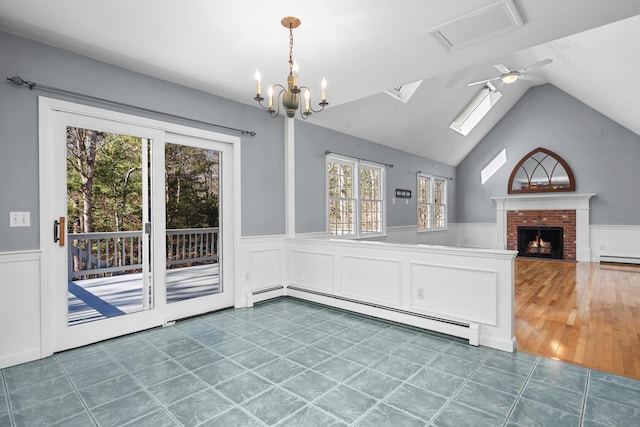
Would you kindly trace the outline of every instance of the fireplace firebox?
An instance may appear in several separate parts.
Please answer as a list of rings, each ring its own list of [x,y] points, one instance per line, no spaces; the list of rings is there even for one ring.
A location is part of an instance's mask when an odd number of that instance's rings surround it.
[[[529,226],[522,226],[517,228],[518,248],[518,256],[525,257],[549,258],[558,259],[563,259],[563,227]]]

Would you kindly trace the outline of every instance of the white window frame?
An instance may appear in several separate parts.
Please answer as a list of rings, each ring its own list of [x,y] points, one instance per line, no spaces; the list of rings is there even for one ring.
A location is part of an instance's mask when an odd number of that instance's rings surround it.
[[[386,170],[385,166],[380,164],[340,155],[332,154],[327,154],[325,166],[326,182],[325,192],[326,196],[326,230],[330,238],[347,239],[357,239],[386,236]],[[353,171],[352,180],[352,197],[345,200],[353,200],[354,202],[352,233],[346,234],[331,235],[330,213],[331,199],[329,189],[329,174],[328,169],[329,163],[338,163],[350,165]],[[362,222],[362,212],[361,205],[364,200],[361,198],[360,183],[360,172],[361,168],[365,168],[378,170],[380,174],[380,199],[374,199],[380,202],[381,207],[379,212],[382,217],[380,221],[380,231],[374,232],[367,232],[363,231]]]
[[[417,217],[417,227],[419,232],[447,231],[448,227],[448,185],[447,183],[449,179],[429,174],[422,173],[418,173],[416,181]],[[438,204],[443,207],[443,225],[437,228],[435,224],[434,212],[435,202],[434,204],[435,186],[436,181],[443,183],[443,203]],[[429,189],[428,194],[428,200],[424,201],[420,199],[420,180],[428,180]],[[428,223],[426,227],[422,227],[419,220],[421,208],[425,206],[425,204],[428,214]]]

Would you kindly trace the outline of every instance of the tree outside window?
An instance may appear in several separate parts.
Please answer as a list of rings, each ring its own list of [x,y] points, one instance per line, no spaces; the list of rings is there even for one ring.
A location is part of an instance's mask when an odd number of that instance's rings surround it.
[[[418,194],[417,205],[417,223],[418,229],[422,231],[445,230],[447,227],[447,221],[446,180],[429,175],[423,174],[418,174],[417,181]]]
[[[327,156],[327,177],[329,216],[329,236],[348,237],[360,237],[384,234],[384,168],[377,165],[341,156]]]

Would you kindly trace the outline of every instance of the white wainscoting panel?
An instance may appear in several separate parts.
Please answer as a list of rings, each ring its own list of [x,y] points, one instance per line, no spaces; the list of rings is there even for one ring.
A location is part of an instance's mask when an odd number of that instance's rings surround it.
[[[495,248],[497,236],[496,225],[495,223],[457,223],[457,242],[456,246],[476,248]]]
[[[289,283],[305,287],[314,290],[326,292],[335,292],[334,270],[333,266],[334,262],[334,254],[292,250],[290,253],[290,268]]]
[[[412,302],[415,309],[440,316],[452,317],[494,326],[497,322],[497,272],[491,271],[416,263],[412,263],[410,267],[410,279],[413,298]]]
[[[0,368],[6,367],[41,358],[41,344],[40,251],[30,251],[27,252],[0,253]]]
[[[341,262],[340,290],[343,295],[364,301],[393,306],[400,306],[402,302],[402,289],[400,280],[401,274],[401,263],[397,261],[391,261],[384,259],[347,256],[342,256]]]
[[[511,251],[369,241],[303,239],[285,239],[285,250],[289,252],[289,271],[287,294],[293,296],[358,312],[466,338],[474,345],[482,345],[511,352],[515,349],[513,306],[513,272],[515,251]]]
[[[387,227],[386,232],[386,237],[381,239],[375,239],[378,240],[387,242],[398,243],[413,244],[418,243],[417,239],[418,235],[416,226],[398,226],[394,227]]]
[[[457,237],[457,224],[449,223],[447,230],[433,231],[423,231],[417,233],[417,243],[431,245],[454,246],[456,245]]]
[[[286,258],[284,250],[284,235],[268,236],[244,237],[240,239],[240,246],[239,255],[236,260],[237,280],[235,284],[235,308],[251,306],[255,302],[270,298],[284,295],[285,279],[285,266]]]
[[[640,258],[640,226],[636,225],[590,225],[591,259],[592,262],[599,262],[601,256],[605,255],[617,257],[631,257]]]
[[[281,248],[270,248],[264,249],[254,250],[250,252],[250,281],[252,290],[270,287],[282,284],[282,260],[283,252]]]

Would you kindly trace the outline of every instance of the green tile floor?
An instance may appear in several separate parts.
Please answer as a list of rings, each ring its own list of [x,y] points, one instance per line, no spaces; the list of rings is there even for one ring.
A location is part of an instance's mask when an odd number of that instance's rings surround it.
[[[247,309],[230,309],[177,322],[174,326],[146,331],[54,355],[49,358],[0,370],[0,426],[244,426],[471,426],[640,426],[640,381],[633,380],[522,353],[510,354],[481,347],[471,347],[462,341],[290,298],[278,298]]]

